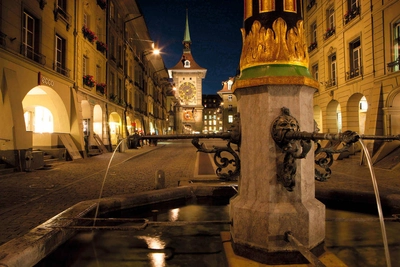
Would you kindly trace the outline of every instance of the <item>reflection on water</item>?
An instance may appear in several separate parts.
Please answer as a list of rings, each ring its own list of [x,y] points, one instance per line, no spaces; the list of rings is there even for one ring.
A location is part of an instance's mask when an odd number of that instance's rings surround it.
[[[155,267],[164,267],[165,265],[165,255],[162,251],[165,247],[165,242],[162,241],[160,236],[138,236],[137,238],[145,241],[149,249],[156,251],[160,251],[160,252],[149,253],[148,256],[150,260],[150,264]]]
[[[333,210],[327,209],[326,214],[327,221],[326,224],[326,232],[325,245],[327,249],[335,254],[346,264],[350,267],[383,267],[387,266],[382,237],[380,230],[380,223],[377,215],[373,215],[354,212]],[[400,222],[390,221],[385,222],[391,259],[391,262],[397,264],[396,266],[400,266]],[[356,221],[346,220],[352,218],[359,218],[360,220]],[[338,221],[337,217],[343,219]]]
[[[149,226],[143,231],[98,231],[92,236],[82,232],[70,240],[50,256],[36,266],[60,266],[60,261],[65,266],[133,266],[137,267],[146,266],[157,267],[180,266],[225,267],[226,263],[220,236],[220,231],[229,231],[229,225],[223,224],[204,225],[168,226]],[[328,250],[334,253],[346,264],[350,267],[385,267],[385,255],[380,232],[379,220],[371,221],[363,221],[364,219],[377,218],[377,216],[352,212],[326,209],[326,234],[325,245]],[[156,209],[160,212],[157,218],[158,222],[167,221],[206,221],[229,220],[229,205],[221,205],[215,206],[190,204],[186,206],[160,207],[152,207],[140,214],[136,212],[124,212],[122,217],[128,217],[127,214],[135,214],[135,218],[146,218],[152,221],[152,214],[147,210]],[[396,222],[386,222],[391,259],[396,264],[400,262],[400,224]],[[337,220],[336,218],[361,218],[361,221],[354,222]]]

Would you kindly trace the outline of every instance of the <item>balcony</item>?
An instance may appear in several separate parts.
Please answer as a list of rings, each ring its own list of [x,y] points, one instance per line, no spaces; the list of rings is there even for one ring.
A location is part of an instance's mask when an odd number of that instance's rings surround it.
[[[53,12],[54,13],[54,17],[55,21],[58,21],[59,18],[66,26],[67,31],[68,31],[71,25],[71,16],[65,11],[60,7],[58,6],[56,6]]]
[[[395,61],[387,63],[387,67],[388,71],[395,72],[393,71],[398,71],[400,66],[400,55]]]
[[[307,6],[306,9],[307,7],[307,11],[311,10],[313,6],[314,7],[316,3],[316,0],[311,0]]]
[[[336,78],[332,79],[330,79],[326,81],[325,81],[324,85],[325,84],[326,89],[336,86],[337,84]]]
[[[33,48],[29,47],[26,44],[22,44],[21,47],[20,54],[42,65],[45,65],[46,63],[46,57],[43,55],[35,51],[34,50]]]
[[[308,47],[308,51],[309,53],[317,48],[317,42],[315,42],[311,43],[312,44]]]
[[[100,83],[96,84],[96,92],[101,95],[105,95],[106,93],[106,84],[104,83]]]
[[[354,8],[350,11],[346,11],[348,12],[344,15],[344,24],[346,24],[350,22],[352,20],[357,16],[360,14],[360,7],[358,6]]]
[[[70,69],[66,68],[60,64],[58,63],[54,63],[53,67],[55,71],[69,78],[70,78]]]
[[[355,78],[362,75],[362,66],[361,66],[357,68],[353,68],[349,70],[351,71],[346,72],[346,78],[347,80]]]
[[[325,34],[324,35],[324,40],[326,40],[330,37],[335,34],[335,28],[329,28],[331,29],[327,29]]]
[[[96,37],[95,33],[85,26],[82,27],[82,32],[84,36],[84,38],[88,40],[90,43],[94,43],[95,40],[97,40],[97,35]]]
[[[104,54],[105,54],[108,49],[106,44],[100,41],[96,41],[96,46],[97,50]]]

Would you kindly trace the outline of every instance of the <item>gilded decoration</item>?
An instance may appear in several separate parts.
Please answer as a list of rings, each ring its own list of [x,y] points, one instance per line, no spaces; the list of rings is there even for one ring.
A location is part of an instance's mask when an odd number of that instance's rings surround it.
[[[259,21],[254,21],[251,29],[247,36],[245,30],[241,28],[242,34],[243,46],[240,61],[240,70],[242,70],[251,67],[269,64],[285,64],[303,66],[307,68],[309,59],[305,37],[303,21],[300,19],[292,29],[287,30],[287,24],[281,17],[273,21],[272,28],[265,29]]]

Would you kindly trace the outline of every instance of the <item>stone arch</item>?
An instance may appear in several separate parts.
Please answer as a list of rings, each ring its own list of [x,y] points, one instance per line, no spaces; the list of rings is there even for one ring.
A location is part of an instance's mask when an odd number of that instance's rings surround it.
[[[319,130],[319,132],[322,132],[323,128],[323,120],[322,111],[320,107],[321,106],[315,105],[313,108],[313,116]]]
[[[52,114],[53,120],[53,132],[66,133],[70,133],[70,123],[64,123],[70,121],[67,109],[64,104],[61,98],[56,91],[47,86],[41,85],[33,88],[26,94],[22,101],[22,104],[24,112],[28,111],[31,112],[32,116],[35,116],[34,111],[36,107],[43,107],[47,109]]]
[[[59,133],[71,133],[70,123],[64,123],[70,121],[67,109],[63,101],[56,91],[52,88],[44,85],[40,85],[31,89],[25,96],[22,101],[22,107],[23,107],[26,130],[33,131],[32,146],[37,147],[46,147],[54,145],[52,142],[51,134],[54,132]],[[47,129],[41,129],[41,127],[38,123],[37,116],[43,116],[47,119],[46,126],[41,125]],[[33,123],[36,119],[35,127],[33,127]]]
[[[388,135],[395,135],[400,134],[400,87],[391,92],[388,96],[386,103],[386,107],[384,109],[385,114],[387,117],[387,122],[386,131]]]
[[[361,110],[361,101],[366,103],[366,98],[360,93],[356,93],[352,95],[351,95],[347,102],[346,115],[347,122],[346,129],[347,130],[349,130],[357,132],[361,134],[364,134],[366,115],[366,109]]]
[[[109,117],[110,137],[112,146],[113,145],[117,145],[118,143],[119,138],[121,138],[122,137],[121,132],[122,134],[122,120],[120,116],[117,112],[112,112],[109,116]]]
[[[100,105],[96,104],[93,109],[93,132],[97,134],[102,140],[103,137],[103,113],[102,109]]]
[[[337,133],[342,131],[342,129],[341,108],[339,102],[335,100],[331,100],[328,104],[327,106],[325,122],[326,127],[326,131],[329,133]]]

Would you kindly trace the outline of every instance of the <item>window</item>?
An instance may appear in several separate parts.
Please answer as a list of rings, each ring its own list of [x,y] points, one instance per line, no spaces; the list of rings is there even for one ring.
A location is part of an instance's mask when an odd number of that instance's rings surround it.
[[[118,47],[118,57],[117,55],[118,61],[118,66],[122,68],[123,56],[123,48],[121,44],[119,44]]]
[[[84,27],[85,25],[88,29],[90,26],[90,22],[89,24],[90,20],[89,17],[85,12],[83,15],[83,21]]]
[[[116,61],[115,54],[115,36],[113,35],[111,35],[109,45],[109,52],[112,60],[115,61]]]
[[[360,38],[357,39],[349,44],[350,58],[350,70],[348,74],[348,78],[353,78],[359,76],[361,73],[361,47]]]
[[[318,64],[316,64],[312,66],[312,75],[314,78],[314,79],[318,81],[319,80],[318,73]]]
[[[57,0],[57,11],[60,15],[66,19],[70,19],[67,17],[69,17],[67,13],[66,14],[67,6],[66,7],[67,0]]]
[[[39,54],[39,24],[38,20],[26,12],[24,12],[23,17],[23,34],[22,38],[23,43],[22,54],[28,58],[29,58],[37,62],[42,63],[42,55]]]
[[[98,82],[102,80],[101,73],[101,66],[97,65],[96,65],[96,81],[98,81]]]
[[[326,39],[333,35],[335,32],[335,15],[334,13],[335,11],[333,6],[327,9],[327,29],[324,35],[324,39]]]
[[[232,95],[228,95],[228,101],[231,102],[232,100]]]
[[[228,111],[232,111],[233,110],[233,106],[232,105],[228,105]]]
[[[327,12],[327,15],[328,29],[334,29],[335,27],[335,22],[334,11],[334,7],[330,7]]]
[[[330,71],[329,69],[330,77],[330,78],[327,83],[327,87],[333,86],[336,85],[336,71],[337,73],[336,66],[336,54],[332,54],[329,58],[329,65]]]
[[[312,31],[311,41],[312,43],[316,43],[317,41],[317,24],[315,21],[311,26],[311,33]]]
[[[349,0],[349,10],[354,10],[358,8],[358,0]]]
[[[114,4],[111,0],[110,2],[110,20],[113,20],[114,22],[115,18],[115,9]]]
[[[83,76],[88,75],[88,60],[89,60],[87,56],[83,56],[82,66],[82,70]]]
[[[230,79],[227,83],[228,85],[228,90],[231,90],[232,88],[233,81],[231,80]]]
[[[360,10],[358,2],[358,0],[348,0],[348,11],[345,13],[344,18],[344,23],[346,24],[356,17],[356,16],[360,14]]]
[[[228,123],[233,123],[233,115],[228,115]]]
[[[69,76],[69,72],[68,74],[66,68],[66,40],[61,37],[58,35],[56,35],[55,38],[56,38],[55,57],[55,69],[57,72],[62,74],[66,76]]]
[[[399,71],[400,69],[400,20],[395,23],[394,22],[393,31],[393,58],[391,59],[395,60],[387,64],[389,70],[394,71]]]
[[[311,24],[310,30],[311,34],[310,45],[308,48],[308,52],[310,52],[317,48],[317,23],[315,22]]]
[[[111,95],[115,95],[115,75],[114,73],[110,73],[110,89]]]
[[[121,99],[122,97],[122,82],[121,78],[118,78],[118,86],[117,91],[118,89],[117,94]]]

